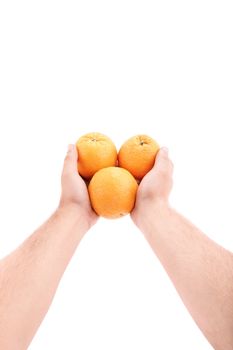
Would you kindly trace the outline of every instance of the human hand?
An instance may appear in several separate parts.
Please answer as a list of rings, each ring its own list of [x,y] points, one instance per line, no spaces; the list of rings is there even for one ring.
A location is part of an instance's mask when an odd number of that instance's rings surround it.
[[[138,189],[135,207],[131,214],[131,217],[135,224],[140,227],[141,221],[145,214],[152,211],[154,216],[162,210],[160,209],[165,209],[169,207],[169,195],[171,191],[172,187],[172,183],[173,164],[168,156],[168,150],[165,148],[161,148],[156,157],[155,163],[152,169],[142,180],[140,184]]]
[[[62,188],[61,197],[59,205],[60,208],[67,207],[72,207],[77,208],[78,212],[82,214],[85,219],[90,227],[95,224],[97,220],[97,216],[93,210],[90,203],[88,192],[85,182],[79,174],[77,168],[77,164],[78,156],[76,146],[71,144],[68,148],[67,154],[64,161],[64,165],[62,173],[61,182]]]

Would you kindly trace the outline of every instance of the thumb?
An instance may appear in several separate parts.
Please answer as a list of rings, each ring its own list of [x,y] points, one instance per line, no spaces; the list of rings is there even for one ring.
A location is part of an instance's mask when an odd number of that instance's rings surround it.
[[[67,153],[64,162],[63,172],[77,172],[77,162],[78,156],[76,146],[72,144],[70,144],[69,143]]]
[[[155,162],[153,169],[153,170],[157,171],[168,172],[166,171],[171,171],[173,167],[173,165],[168,155],[168,148],[164,147],[162,147],[159,151],[156,157]]]
[[[163,160],[169,159],[168,158],[168,152],[169,152],[167,147],[161,147],[159,151],[156,158],[156,161]]]

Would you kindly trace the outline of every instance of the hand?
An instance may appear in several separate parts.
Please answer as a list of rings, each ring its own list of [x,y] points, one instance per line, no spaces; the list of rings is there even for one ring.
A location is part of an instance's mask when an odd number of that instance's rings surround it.
[[[158,208],[169,208],[169,195],[171,191],[172,187],[172,183],[173,164],[168,156],[168,150],[165,148],[161,148],[156,157],[155,163],[152,169],[143,179],[140,184],[138,189],[135,207],[131,214],[131,218],[137,226],[140,226],[140,218],[148,211],[154,210],[154,214],[155,216]]]
[[[76,147],[73,145],[69,145],[66,157],[64,161],[64,164],[61,181],[62,189],[61,197],[59,207],[76,207],[80,213],[80,210],[87,221],[90,227],[96,223],[98,217],[93,210],[90,203],[87,187],[84,181],[78,172],[77,168],[77,164],[78,156]]]

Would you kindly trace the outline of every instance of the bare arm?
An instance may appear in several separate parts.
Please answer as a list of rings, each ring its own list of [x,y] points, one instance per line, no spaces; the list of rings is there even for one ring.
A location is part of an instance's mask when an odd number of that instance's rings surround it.
[[[77,155],[75,147],[71,145],[65,159],[62,177],[62,191],[61,200],[58,208],[48,220],[39,228],[19,247],[9,255],[0,261],[0,348],[6,350],[26,350],[49,308],[61,278],[77,246],[84,235],[87,231],[96,221],[96,216],[90,207],[88,195],[85,184],[77,172]]]
[[[168,199],[172,184],[172,174],[173,166],[167,155],[166,150],[161,150],[158,155],[153,169],[143,180],[139,188],[135,210],[132,214],[132,219],[144,234],[153,250],[160,260],[187,308],[199,327],[216,350],[233,350],[233,254],[212,241],[190,222],[169,206]]]

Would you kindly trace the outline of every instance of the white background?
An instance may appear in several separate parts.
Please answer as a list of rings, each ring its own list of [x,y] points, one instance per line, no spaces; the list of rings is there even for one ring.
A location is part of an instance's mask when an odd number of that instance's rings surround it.
[[[60,174],[67,144],[76,141],[83,133],[97,130],[110,136],[119,148],[122,142],[134,134],[147,133],[169,148],[171,157],[175,165],[174,186],[171,198],[172,205],[190,219],[207,234],[228,249],[233,249],[232,199],[233,195],[232,139],[233,95],[233,19],[232,1],[180,1],[132,1],[128,0],[108,1],[21,1],[1,0],[0,5],[0,202],[1,209],[0,230],[0,256],[4,256],[20,243],[56,210],[60,192]],[[127,217],[116,221],[101,220],[84,238],[63,278],[49,313],[31,345],[29,350],[54,349],[110,350],[121,349],[173,349],[206,350],[211,349],[184,307],[162,267],[141,234]]]

